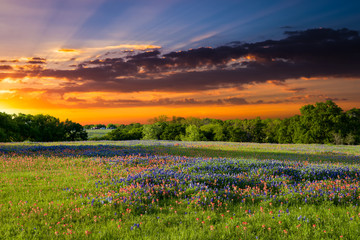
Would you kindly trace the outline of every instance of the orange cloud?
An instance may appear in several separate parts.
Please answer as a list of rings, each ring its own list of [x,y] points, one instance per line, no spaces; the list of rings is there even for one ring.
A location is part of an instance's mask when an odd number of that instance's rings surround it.
[[[162,46],[153,45],[135,44],[119,44],[121,45],[111,46],[107,46],[102,49],[123,49],[121,48],[130,49],[139,50],[156,49],[160,49],[161,47]]]
[[[159,49],[162,47],[161,46],[146,44],[121,44],[119,45],[108,46],[102,47],[96,47],[90,48],[76,49],[66,48],[58,49],[57,52],[66,53],[72,53],[87,52],[100,51],[104,50],[121,49],[140,50],[155,49]]]
[[[79,50],[73,49],[61,49],[57,50],[57,52],[70,53],[75,53],[79,52]]]

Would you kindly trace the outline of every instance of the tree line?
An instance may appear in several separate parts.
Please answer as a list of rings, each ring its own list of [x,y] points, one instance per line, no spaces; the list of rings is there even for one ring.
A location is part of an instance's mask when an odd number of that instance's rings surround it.
[[[319,102],[313,105],[309,104],[301,107],[300,114],[284,119],[260,119],[259,117],[254,119],[244,119],[224,120],[206,118],[202,119],[193,117],[188,118],[160,116],[149,120],[149,124],[134,123],[127,125],[118,125],[116,129],[99,138],[95,138],[95,140],[134,140],[138,139],[159,140],[198,141],[219,141],[242,142],[273,143],[302,143],[309,144],[313,143],[326,144],[360,144],[360,108],[354,108],[345,112],[331,100],[325,102]]]
[[[175,117],[170,118],[164,115],[150,119],[148,124],[133,123],[129,124],[87,125],[83,127],[81,124],[68,120],[61,122],[58,118],[48,115],[12,114],[12,115],[0,112],[0,142],[9,142],[32,141],[42,142],[55,141],[67,141],[88,140],[86,129],[97,128],[116,128],[102,137],[97,137],[92,140],[136,140],[140,139],[153,140],[202,141],[256,142],[261,143],[283,143],[360,144],[360,108],[344,111],[332,101],[327,101],[301,107],[300,114],[284,119],[243,119],[224,120],[206,118],[202,119],[193,117],[186,118],[180,117]]]
[[[0,112],[0,142],[9,142],[32,141],[38,142],[61,141],[68,141],[87,140],[88,135],[81,124],[69,120],[61,121],[53,116],[40,114],[36,115],[24,114],[7,114],[3,112]]]
[[[118,125],[116,124],[115,124],[110,123],[106,125],[104,124],[90,124],[84,125],[84,127],[86,130],[95,129],[116,129]]]

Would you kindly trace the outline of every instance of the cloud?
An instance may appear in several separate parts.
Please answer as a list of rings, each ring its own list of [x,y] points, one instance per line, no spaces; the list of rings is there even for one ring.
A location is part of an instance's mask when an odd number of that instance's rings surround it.
[[[83,99],[80,99],[75,97],[71,97],[66,99],[67,102],[76,103],[86,103],[87,101]]]
[[[13,69],[12,66],[8,65],[0,65],[0,70],[12,70]]]
[[[340,98],[332,97],[328,97],[326,98],[325,99],[325,100],[338,101],[346,101],[349,99],[345,98]]]
[[[59,49],[56,51],[64,53],[76,53],[81,52],[79,50],[75,49]]]
[[[0,81],[2,81],[7,78],[20,79],[26,77],[28,74],[27,73],[19,72],[4,73],[0,72]]]
[[[27,63],[34,64],[44,64],[46,63],[46,59],[44,58],[37,57],[34,57],[30,58],[27,62]]]
[[[235,105],[238,105],[249,104],[248,101],[247,101],[243,98],[231,97],[233,98],[224,99],[225,102],[228,103]]]
[[[159,50],[154,50],[152,51],[145,51],[147,52],[137,54],[132,56],[128,56],[127,58],[136,59],[140,59],[152,57],[156,57],[161,54]]]
[[[307,89],[305,88],[289,88],[285,90],[287,90],[287,91],[296,93],[305,91]]]
[[[161,91],[174,92],[191,92],[209,90],[230,87],[240,87],[245,84],[261,83],[271,81],[275,84],[280,85],[288,79],[315,78],[335,77],[340,78],[360,78],[360,61],[359,57],[360,49],[360,38],[358,32],[346,29],[324,29],[311,29],[303,31],[286,31],[284,39],[276,40],[269,40],[252,43],[234,42],[230,44],[213,48],[205,47],[178,52],[162,53],[159,46],[147,45],[121,45],[105,47],[109,49],[127,48],[145,52],[123,52],[124,57],[104,58],[104,56],[80,63],[73,69],[64,70],[60,69],[51,69],[25,70],[21,73],[34,77],[44,77],[65,78],[69,81],[65,83],[57,91],[61,93],[72,92],[102,91],[121,92]],[[46,62],[45,58],[33,57],[27,62],[41,64]],[[228,99],[227,101],[242,103],[241,99]],[[304,90],[297,88],[288,91],[298,92]],[[193,105],[197,102],[189,100]]]
[[[82,48],[80,49],[67,48],[63,48],[56,50],[57,52],[64,53],[73,53],[88,52],[88,53],[92,52],[96,52],[110,50],[124,49],[128,49],[131,51],[137,50],[142,51],[150,49],[159,49],[162,47],[160,46],[148,44],[121,44],[119,45],[108,46],[102,47]],[[125,50],[123,51],[127,51],[129,50]],[[110,52],[106,53],[109,54],[109,53]]]
[[[288,102],[302,101],[309,100],[313,100],[311,99],[318,101],[328,100],[337,101],[347,101],[350,99],[345,98],[331,97],[327,95],[323,94],[307,94],[309,95],[296,96],[292,96],[285,100]]]
[[[112,46],[107,46],[101,49],[129,49],[140,50],[155,49],[159,49],[162,47],[160,46],[155,45],[139,44],[122,44],[118,45]]]
[[[242,46],[230,47],[232,46],[222,46],[217,48],[203,48],[193,49],[186,51],[172,52],[164,55],[165,58],[171,60],[173,64],[179,67],[186,68],[193,68],[200,67],[208,65],[209,66],[215,66],[225,64],[232,60],[232,59],[236,59],[241,57],[245,57],[248,55],[248,51]]]
[[[100,97],[90,100],[80,99],[75,97],[67,98],[65,103],[64,103],[63,107],[88,108],[116,108],[139,107],[168,106],[176,107],[193,106],[233,106],[252,105],[275,104],[291,103],[301,101],[308,100],[312,98],[315,99],[325,100],[342,101],[348,100],[344,98],[333,98],[323,95],[307,95],[305,96],[300,96],[287,98],[283,99],[269,100],[259,100],[249,101],[244,98],[233,97],[213,99],[202,100],[194,98],[173,99],[169,98],[161,98],[153,100],[125,99],[114,99],[110,100]]]
[[[190,106],[197,105],[195,106],[216,105],[237,105],[258,104],[256,103],[250,103],[245,100],[246,99],[238,98],[214,99],[215,100],[200,100],[193,98],[174,99],[168,98],[161,98],[159,99],[146,101],[134,99],[120,99],[108,100],[98,97],[90,102],[82,99],[72,97],[67,99],[66,98],[66,102],[71,104],[75,103],[77,107],[109,107],[114,108],[123,107],[158,106],[175,106],[173,107],[182,106]]]
[[[16,59],[9,60],[6,60],[2,59],[1,61],[0,59],[0,63],[15,63],[20,61]]]

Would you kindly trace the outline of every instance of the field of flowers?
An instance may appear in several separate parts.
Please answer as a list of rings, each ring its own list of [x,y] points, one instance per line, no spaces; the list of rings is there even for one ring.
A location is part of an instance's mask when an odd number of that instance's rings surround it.
[[[182,239],[360,239],[360,146],[300,145],[258,144],[250,143],[188,142],[160,141],[125,141],[114,142],[99,142],[49,143],[22,143],[0,144],[0,239]]]

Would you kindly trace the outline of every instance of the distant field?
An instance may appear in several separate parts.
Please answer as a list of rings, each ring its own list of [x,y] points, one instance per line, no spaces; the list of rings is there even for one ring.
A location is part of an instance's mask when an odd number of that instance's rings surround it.
[[[0,239],[53,239],[57,238],[86,239],[357,239],[360,235],[360,146],[236,143],[208,142],[141,141],[97,141],[50,143],[12,143],[0,144]]]
[[[114,129],[90,129],[85,131],[88,133],[88,139],[90,139],[90,140],[95,137],[101,137],[105,135]]]

